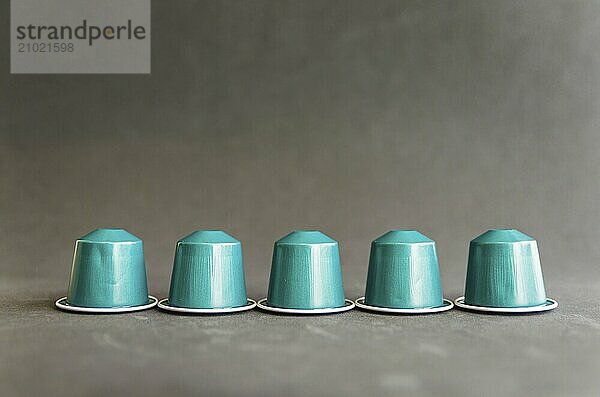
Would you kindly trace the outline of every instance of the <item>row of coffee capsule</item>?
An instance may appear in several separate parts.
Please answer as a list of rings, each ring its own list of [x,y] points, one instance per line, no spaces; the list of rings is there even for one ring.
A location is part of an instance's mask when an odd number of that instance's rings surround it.
[[[241,243],[223,231],[196,231],[177,242],[168,298],[159,301],[148,294],[143,246],[140,239],[122,229],[97,229],[76,241],[67,296],[56,301],[57,308],[68,311],[95,313],[112,313],[142,310],[157,306],[163,310],[182,313],[210,314],[245,311],[257,306],[265,311],[296,314],[321,314],[342,312],[356,307],[374,312],[409,314],[432,313],[450,310],[455,305],[466,310],[511,313],[521,313],[547,311],[557,307],[557,302],[546,297],[537,243],[534,239],[514,229],[489,230],[471,241],[470,246],[464,297],[451,301],[443,298],[435,242],[417,231],[399,230],[390,231],[372,242],[369,263],[365,295],[354,302],[344,297],[338,242],[318,231],[295,231],[275,242],[267,297],[257,302],[247,298]]]

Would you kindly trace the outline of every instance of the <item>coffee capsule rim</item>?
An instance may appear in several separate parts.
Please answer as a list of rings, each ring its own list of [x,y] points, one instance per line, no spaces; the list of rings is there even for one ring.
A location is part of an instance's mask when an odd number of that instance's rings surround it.
[[[364,303],[365,297],[361,297],[356,299],[355,303],[357,307],[363,310],[383,313],[398,314],[427,314],[443,312],[451,310],[454,306],[454,304],[451,300],[447,299],[443,299],[443,305],[435,307],[425,308],[395,308],[376,306],[369,305]]]
[[[216,314],[233,313],[247,311],[252,309],[256,306],[256,302],[250,298],[246,298],[247,300],[247,304],[242,306],[231,307],[221,308],[192,308],[173,306],[168,303],[168,298],[164,298],[158,302],[158,307],[159,309],[174,313],[201,314]]]
[[[152,308],[157,305],[158,299],[153,296],[148,295],[149,303],[141,305],[124,307],[110,307],[106,308],[92,307],[77,306],[71,305],[67,302],[67,297],[63,297],[59,299],[55,302],[55,305],[58,309],[70,312],[86,313],[109,314],[131,312],[146,310]]]
[[[509,314],[512,313],[530,313],[550,311],[558,307],[559,303],[555,300],[550,298],[546,298],[546,303],[540,305],[521,307],[492,307],[472,305],[464,303],[465,296],[461,296],[454,301],[457,308],[464,310],[482,312],[505,313]]]
[[[294,314],[304,315],[325,314],[333,314],[348,311],[354,308],[355,304],[352,300],[348,299],[344,299],[345,303],[344,306],[338,307],[327,308],[305,309],[287,308],[277,307],[271,306],[267,304],[267,298],[265,297],[257,302],[257,307],[262,310],[275,313]]]

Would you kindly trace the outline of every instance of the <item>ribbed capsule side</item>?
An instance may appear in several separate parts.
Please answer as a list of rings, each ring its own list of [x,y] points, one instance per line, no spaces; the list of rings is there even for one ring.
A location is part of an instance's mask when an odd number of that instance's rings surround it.
[[[321,243],[285,243],[277,242],[274,248],[267,300],[268,304],[275,307],[301,309],[316,309],[342,307],[345,303],[340,262],[339,249],[336,241]]]
[[[529,241],[480,243],[472,241],[470,245],[465,290],[465,304],[493,307],[523,307],[539,305],[546,303],[546,297],[537,243],[534,239]]]
[[[224,308],[244,306],[247,302],[245,280],[242,257],[241,243],[186,243],[181,241],[177,243],[169,293],[169,304],[177,307],[198,308]]]
[[[375,240],[371,246],[371,250],[365,295],[365,303],[369,305],[393,308],[422,308],[437,307],[443,305],[443,300],[438,261],[434,243],[423,243],[379,244]]]
[[[76,243],[67,298],[68,303],[75,306],[105,308],[127,307],[141,305],[148,303],[148,293],[146,273],[142,241],[122,242],[99,242],[79,240]]]

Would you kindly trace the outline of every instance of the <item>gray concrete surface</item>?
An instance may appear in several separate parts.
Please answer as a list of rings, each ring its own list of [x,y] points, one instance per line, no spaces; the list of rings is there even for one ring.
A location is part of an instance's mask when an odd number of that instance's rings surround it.
[[[600,306],[597,300],[598,283],[566,283],[550,290],[562,305],[556,311],[538,315],[513,316],[483,315],[457,311],[427,316],[385,316],[357,311],[336,315],[311,317],[277,316],[255,311],[242,314],[209,317],[177,316],[154,310],[130,314],[97,316],[62,313],[52,309],[52,299],[65,291],[62,284],[37,283],[2,285],[0,324],[0,382],[4,396],[52,395],[71,396],[139,395],[144,396],[182,395],[265,396],[397,396],[597,396],[600,386],[597,370],[600,364]]]
[[[152,2],[152,75],[9,75],[9,57],[0,57],[0,396],[208,395],[315,395],[600,396],[600,265],[598,238],[600,183],[600,1],[202,1]],[[328,317],[277,317],[257,312],[221,317],[178,317],[154,311],[116,316],[81,316],[54,311],[52,301],[65,294],[74,240],[97,227],[124,227],[144,240],[150,289],[157,297],[167,294],[175,241],[195,229],[224,229],[243,242],[249,296],[259,298],[266,293],[273,242],[294,229],[320,229],[340,242],[347,296],[362,296],[370,241],[392,228],[416,228],[437,241],[443,285],[447,298],[462,295],[468,241],[490,227],[515,227],[538,239],[548,294],[561,302],[559,310],[544,315],[509,317],[453,312],[427,317],[390,317],[354,312]],[[9,1],[0,1],[0,25],[9,27]],[[0,29],[0,41],[8,45],[9,29]]]

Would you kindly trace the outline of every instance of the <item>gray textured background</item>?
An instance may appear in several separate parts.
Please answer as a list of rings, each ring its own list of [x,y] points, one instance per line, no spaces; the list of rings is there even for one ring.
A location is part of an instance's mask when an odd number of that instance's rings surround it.
[[[597,396],[600,392],[600,276],[598,236],[600,184],[600,1],[380,1],[154,2],[152,12],[152,75],[9,75],[9,57],[0,57],[0,395],[154,395],[205,393],[209,395],[324,395]],[[544,315],[509,317],[454,312],[424,317],[392,317],[356,312],[326,317],[277,317],[257,312],[221,317],[175,317],[156,311],[117,316],[80,316],[53,311],[53,299],[65,295],[74,239],[102,225],[124,227],[144,240],[151,293],[161,297],[167,294],[175,241],[190,231],[205,228],[224,229],[243,242],[249,296],[265,296],[273,241],[296,228],[318,228],[340,242],[346,293],[354,299],[363,293],[370,241],[391,228],[417,228],[437,241],[445,296],[454,298],[462,294],[468,241],[488,228],[513,226],[538,239],[548,295],[561,301],[559,310]],[[4,0],[0,9],[0,40],[9,45],[9,2]]]

